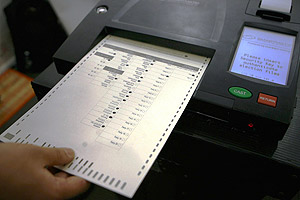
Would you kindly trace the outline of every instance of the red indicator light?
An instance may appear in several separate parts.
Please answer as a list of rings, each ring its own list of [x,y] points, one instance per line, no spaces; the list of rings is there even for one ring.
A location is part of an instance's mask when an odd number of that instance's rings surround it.
[[[249,123],[248,126],[248,127],[253,128],[254,126],[254,124],[253,123]]]

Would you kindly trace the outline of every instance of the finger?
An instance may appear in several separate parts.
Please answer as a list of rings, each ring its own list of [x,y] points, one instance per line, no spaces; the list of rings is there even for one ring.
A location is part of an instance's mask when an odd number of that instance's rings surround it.
[[[57,168],[50,166],[51,167],[47,167],[48,171],[52,174],[55,174],[61,171],[62,170],[57,169]]]
[[[70,175],[66,173],[61,171],[62,172],[55,173],[54,175],[55,177],[66,178],[70,176]]]
[[[55,183],[56,188],[55,189],[57,193],[60,197],[64,199],[68,199],[78,195],[88,190],[90,183],[83,179],[75,176],[69,176],[71,177],[64,178],[60,177],[56,177],[56,185]]]
[[[73,150],[68,148],[43,148],[43,158],[44,158],[46,163],[45,164],[49,166],[58,165],[62,165],[66,164],[70,162],[74,159],[75,154]]]

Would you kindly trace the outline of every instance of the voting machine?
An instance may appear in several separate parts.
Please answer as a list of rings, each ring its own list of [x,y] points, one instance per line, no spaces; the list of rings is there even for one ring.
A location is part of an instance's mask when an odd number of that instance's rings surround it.
[[[282,1],[278,3],[256,0],[232,1],[217,1],[162,0],[152,1],[123,0],[121,1],[101,1],[96,8],[92,10],[54,55],[54,59],[58,72],[64,74],[70,70],[97,42],[109,34],[157,45],[211,58],[209,65],[189,105],[189,109],[212,118],[211,124],[223,125],[235,131],[242,130],[265,137],[281,139],[289,125],[295,105],[295,94],[298,77],[299,57],[299,40],[298,36],[300,20],[299,12],[300,4],[296,1]]]
[[[164,162],[163,166],[177,167],[182,163],[192,169],[195,167],[192,160],[175,150],[182,148],[197,154],[199,146],[199,138],[224,147],[229,145],[231,150],[237,147],[242,151],[248,150],[268,156],[273,155],[278,141],[282,139],[292,119],[293,111],[296,106],[296,94],[299,70],[299,59],[300,3],[296,1],[244,0],[240,1],[228,0],[101,0],[57,51],[53,57],[55,67],[59,73],[65,75],[47,94],[43,94],[40,101],[1,136],[5,142],[30,143],[48,147],[70,146],[76,150],[76,159],[61,169],[72,174],[80,176],[96,184],[127,197],[133,197],[161,150],[159,162]],[[168,147],[161,149],[169,138]],[[177,134],[170,135],[174,127]]]

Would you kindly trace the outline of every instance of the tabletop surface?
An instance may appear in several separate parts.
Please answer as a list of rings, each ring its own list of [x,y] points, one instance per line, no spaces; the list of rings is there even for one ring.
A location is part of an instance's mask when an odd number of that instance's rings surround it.
[[[281,161],[286,162],[297,167],[300,167],[300,82],[298,79],[297,92],[297,102],[296,106],[297,106],[294,110],[293,118],[289,127],[284,137],[280,142],[279,140],[278,146],[272,157],[273,158]]]

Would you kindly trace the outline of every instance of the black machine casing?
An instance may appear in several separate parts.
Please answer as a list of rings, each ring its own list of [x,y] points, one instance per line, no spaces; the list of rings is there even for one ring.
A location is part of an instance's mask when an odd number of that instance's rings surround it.
[[[203,78],[189,105],[188,109],[214,120],[233,130],[239,129],[268,138],[281,139],[289,125],[293,112],[296,100],[295,96],[299,71],[299,60],[300,40],[297,36],[300,31],[300,1],[293,1],[292,11],[288,14],[267,11],[259,8],[260,0],[180,0],[101,0],[63,44],[54,55],[54,61],[59,73],[65,74],[96,44],[107,35],[110,34],[166,47],[212,58]],[[228,72],[244,25],[247,26],[284,33],[296,36],[296,40],[287,85],[283,86]],[[254,95],[249,99],[243,99],[233,96],[227,90],[233,86],[245,88]],[[269,94],[278,98],[276,108],[257,103],[259,93]],[[106,13],[97,12],[99,7],[108,8]]]

